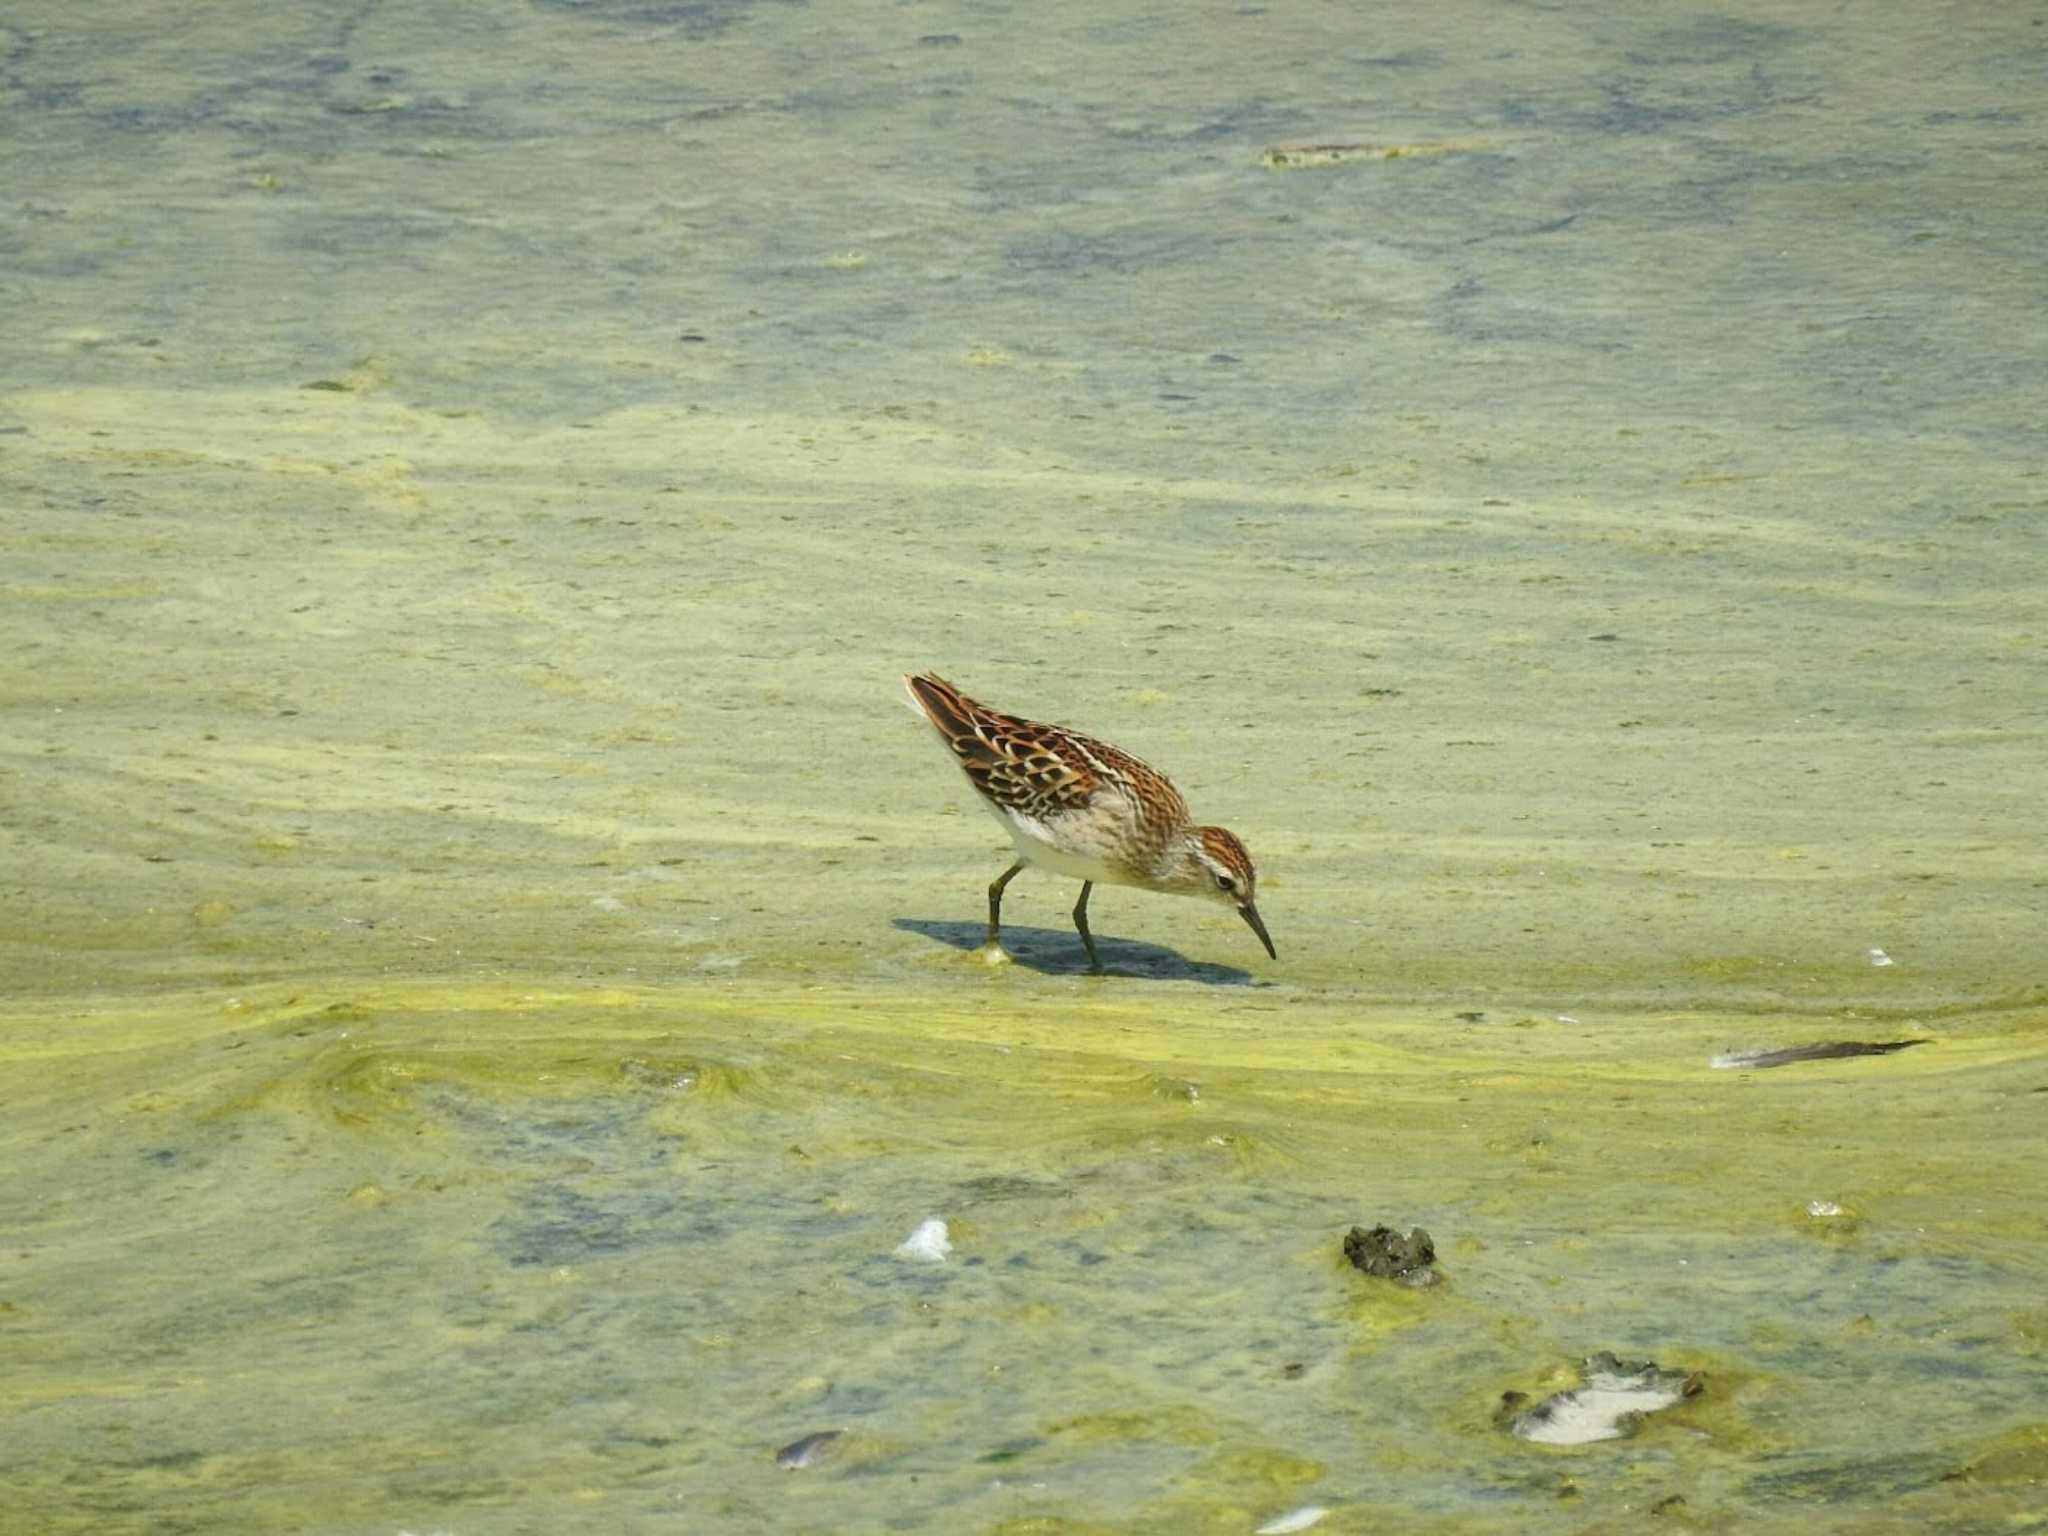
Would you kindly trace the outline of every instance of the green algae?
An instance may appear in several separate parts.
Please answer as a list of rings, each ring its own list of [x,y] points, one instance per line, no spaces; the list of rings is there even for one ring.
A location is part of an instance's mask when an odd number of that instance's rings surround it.
[[[1660,1496],[1786,1457],[1840,1380],[1894,1379],[1915,1410],[1843,1428],[1864,1460],[1950,1436],[1980,1410],[1976,1386],[1926,1371],[1930,1329],[2000,1339],[2029,1304],[2037,1234],[1992,1230],[1981,1217],[2024,1170],[1986,1155],[2005,1105],[1998,1067],[2031,1058],[2028,1033],[1973,1032],[1915,1060],[1826,1063],[1827,1083],[1709,1072],[1701,1045],[1720,1020],[1663,1019],[1653,1064],[1627,1029],[1523,1058],[1527,1032],[1455,1036],[1401,1014],[1299,1004],[1286,1032],[1252,1027],[1221,1002],[1076,1001],[1055,1026],[1037,1008],[966,1008],[859,992],[566,990],[534,984],[352,988],[347,1002],[250,993],[232,1009],[173,995],[72,1035],[52,1012],[11,1051],[66,1087],[31,1123],[52,1126],[104,1105],[67,1137],[14,1139],[16,1229],[47,1256],[8,1297],[42,1419],[59,1438],[112,1433],[177,1457],[121,1480],[128,1496],[228,1519],[263,1468],[323,1480],[310,1432],[340,1436],[386,1494],[344,1509],[522,1508],[513,1487],[474,1469],[513,1460],[553,1486],[631,1488],[642,1475],[750,1487],[778,1444],[819,1421],[861,1427],[869,1451],[808,1470],[826,1478],[900,1464],[936,1491],[1001,1445],[1024,1446],[1016,1476],[1157,1488],[1134,1522],[1221,1529],[1221,1510],[1282,1508],[1343,1478],[1359,1488],[1521,1487],[1517,1448],[1493,1444],[1489,1405],[1531,1367],[1620,1341],[1706,1368],[1710,1387],[1679,1432],[1662,1425],[1633,1443],[1665,1470],[1615,1459],[1573,1471],[1584,1498]],[[1341,1262],[1345,1226],[1384,1213],[1454,1228],[1447,1285],[1423,1293],[1367,1284]],[[1819,1186],[1856,1190],[1857,1236],[1789,1234],[1795,1199]],[[941,1271],[908,1274],[888,1251],[929,1212],[950,1220],[957,1254]],[[1946,1135],[1901,1164],[1891,1102],[1940,1104]],[[1537,1126],[1551,1159],[1537,1175],[1481,1121]],[[258,1386],[282,1349],[315,1420]],[[1724,1495],[1723,1511],[1812,1496],[1812,1481]],[[1158,1095],[1151,1079],[1200,1071],[1201,1095]],[[475,1418],[473,1392],[521,1406]],[[397,1447],[442,1446],[427,1465]]]

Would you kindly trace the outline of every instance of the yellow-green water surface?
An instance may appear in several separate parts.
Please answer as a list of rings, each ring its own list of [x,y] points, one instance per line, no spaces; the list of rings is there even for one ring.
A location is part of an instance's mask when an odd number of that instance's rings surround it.
[[[1323,1531],[2031,1531],[2048,1505],[2048,950],[2048,559],[2040,155],[2048,33],[2021,9],[1261,6],[489,2],[472,6],[14,7],[0,29],[0,1533],[1244,1532],[1313,1504]],[[1277,964],[1224,909],[1104,888],[1090,909],[1110,975],[1083,973],[1068,881],[1027,873],[1009,888],[1010,967],[974,954],[1003,840],[898,696],[898,674],[933,666],[1000,708],[1070,722],[1145,756],[1254,849]],[[1704,1374],[1704,1391],[1617,1442],[1540,1447],[1497,1427],[1502,1392],[1549,1393],[1599,1350]],[[1414,1292],[1347,1269],[1343,1234],[1381,1222],[1434,1234],[1445,1282]],[[1733,1071],[1719,1053],[1841,1040],[1921,1042],[1894,1054]],[[949,1224],[942,1264],[895,1253],[928,1217]],[[799,1470],[777,1448],[842,1431]]]

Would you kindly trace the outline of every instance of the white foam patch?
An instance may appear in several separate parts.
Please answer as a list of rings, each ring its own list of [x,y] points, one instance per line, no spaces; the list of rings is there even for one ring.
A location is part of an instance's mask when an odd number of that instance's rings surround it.
[[[1257,1528],[1254,1536],[1285,1536],[1290,1533],[1306,1530],[1320,1522],[1329,1512],[1325,1506],[1305,1505]]]
[[[951,1251],[947,1223],[935,1217],[923,1221],[895,1251],[897,1257],[923,1262],[939,1263],[945,1261]]]
[[[1556,1394],[1515,1421],[1512,1431],[1521,1438],[1545,1444],[1574,1445],[1622,1437],[1632,1427],[1622,1422],[1633,1415],[1648,1414],[1677,1404],[1683,1398],[1680,1385],[1642,1375],[1623,1375],[1597,1369],[1590,1373],[1584,1386],[1574,1391]]]

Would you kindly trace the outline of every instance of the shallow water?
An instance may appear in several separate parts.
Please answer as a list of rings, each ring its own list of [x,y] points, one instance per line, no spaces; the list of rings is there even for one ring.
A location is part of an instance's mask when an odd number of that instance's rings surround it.
[[[0,320],[0,1149],[0,1483],[22,1531],[1246,1530],[1313,1503],[1324,1531],[1615,1529],[1651,1511],[1678,1529],[2027,1530],[2048,1468],[2044,1206],[2044,608],[2039,138],[2048,32],[2017,11],[1926,21],[1774,6],[1739,12],[1242,10],[1195,21],[1125,7],[544,4],[236,16],[37,7],[1,26],[10,222]],[[1145,755],[1254,848],[1277,965],[1225,911],[1104,889],[1090,908],[1111,976],[1083,976],[1067,883],[1027,874],[1007,897],[1014,967],[972,956],[1001,838],[896,699],[896,674],[932,665],[999,706],[1079,725]],[[1493,1422],[1502,1391],[1552,1392],[1598,1350],[1706,1374],[1706,1392],[1621,1441],[1568,1449],[1519,1442]],[[1380,1221],[1435,1233],[1447,1284],[1414,1293],[1348,1271],[1343,1232]],[[1927,1037],[1899,1054],[1716,1072],[1728,1049]],[[949,1224],[943,1265],[893,1255],[927,1217]],[[845,1432],[792,1472],[776,1450],[824,1429]],[[1402,147],[1282,166],[1275,148]]]

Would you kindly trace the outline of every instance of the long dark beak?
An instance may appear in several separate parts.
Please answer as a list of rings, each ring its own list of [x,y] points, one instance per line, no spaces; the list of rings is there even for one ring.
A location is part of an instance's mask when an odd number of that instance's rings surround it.
[[[1247,903],[1238,907],[1240,914],[1262,942],[1270,957],[1277,960],[1277,953],[1254,904]]]

